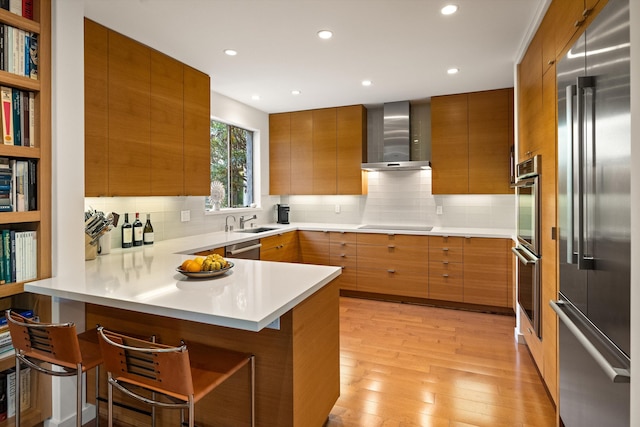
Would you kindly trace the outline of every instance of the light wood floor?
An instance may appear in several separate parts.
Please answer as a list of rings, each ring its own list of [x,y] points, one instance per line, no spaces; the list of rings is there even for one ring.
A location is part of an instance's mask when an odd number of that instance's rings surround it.
[[[526,346],[516,344],[514,340],[515,317],[342,297],[340,307],[341,369],[341,395],[328,420],[326,427],[349,426],[383,427],[438,426],[544,427],[555,425],[554,408],[546,392]]]
[[[527,348],[514,342],[515,318],[507,316],[342,297],[340,304],[341,371],[341,395],[330,415],[325,427],[468,427],[472,426],[509,427],[550,427],[555,425],[554,408],[545,391]],[[95,426],[93,421],[84,427]]]

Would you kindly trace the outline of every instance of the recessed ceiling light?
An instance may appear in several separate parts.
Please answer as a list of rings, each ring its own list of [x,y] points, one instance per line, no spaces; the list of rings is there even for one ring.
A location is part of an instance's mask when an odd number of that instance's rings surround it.
[[[260,100],[260,96],[256,94],[252,95],[252,100]]]
[[[458,68],[451,68],[447,70],[447,73],[451,75],[456,74],[460,71],[459,70]]]
[[[441,13],[444,15],[450,15],[458,11],[458,6],[456,5],[450,4],[445,6],[441,9]]]
[[[319,38],[324,39],[330,39],[333,35],[333,33],[331,31],[327,30],[322,30],[317,33],[317,34]]]
[[[226,55],[231,56],[236,56],[238,52],[232,49],[225,49],[224,52]]]
[[[301,93],[301,91],[299,90],[292,90],[291,93],[293,95],[300,95]]]
[[[368,80],[363,80],[362,83],[363,86],[370,86],[372,85],[372,81]]]

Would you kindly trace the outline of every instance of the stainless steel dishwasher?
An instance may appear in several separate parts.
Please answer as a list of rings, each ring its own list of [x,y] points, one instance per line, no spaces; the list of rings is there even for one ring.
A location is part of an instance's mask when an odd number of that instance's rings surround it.
[[[234,258],[249,259],[260,260],[260,250],[261,244],[259,239],[251,240],[231,245],[225,247],[225,258]]]

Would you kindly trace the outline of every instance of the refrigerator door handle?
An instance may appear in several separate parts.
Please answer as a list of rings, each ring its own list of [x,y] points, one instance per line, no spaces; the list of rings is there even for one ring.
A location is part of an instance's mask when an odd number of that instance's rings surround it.
[[[551,307],[557,314],[559,318],[568,329],[575,337],[596,362],[613,383],[626,383],[630,382],[630,370],[623,368],[613,367],[609,362],[588,339],[569,317],[562,308],[565,304],[565,302],[561,300],[557,301],[550,301],[549,303]]]
[[[574,252],[575,230],[576,225],[573,192],[574,172],[574,164],[575,160],[574,151],[575,144],[574,135],[574,116],[573,101],[576,96],[577,89],[577,85],[569,85],[565,87],[566,99],[566,125],[567,135],[566,154],[567,158],[566,175],[566,196],[567,200],[566,217],[566,223],[568,226],[566,244],[566,264],[573,264],[577,263],[577,253]]]
[[[537,259],[532,259],[529,257],[527,257],[523,250],[518,247],[512,247],[511,249],[512,251],[524,265],[535,264],[537,261]]]
[[[577,240],[577,265],[579,270],[588,270],[593,268],[593,259],[585,256],[585,250],[588,238],[586,234],[588,230],[585,227],[585,209],[586,193],[585,189],[586,185],[586,167],[588,162],[586,161],[587,149],[587,129],[586,108],[587,100],[586,89],[594,87],[595,80],[593,77],[583,76],[577,78],[577,91],[576,104],[578,125],[577,130],[577,181],[576,190],[578,199],[577,204],[578,211],[577,214],[578,221]],[[590,116],[591,121],[594,118]]]

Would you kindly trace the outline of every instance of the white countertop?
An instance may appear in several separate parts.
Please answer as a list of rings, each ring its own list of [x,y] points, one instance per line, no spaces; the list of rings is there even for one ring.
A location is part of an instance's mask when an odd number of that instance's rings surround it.
[[[176,267],[196,252],[295,230],[337,231],[367,233],[385,233],[474,237],[513,238],[513,232],[504,229],[436,228],[430,231],[384,229],[380,230],[359,229],[360,224],[323,224],[300,223],[287,225],[269,224],[275,230],[255,234],[240,232],[216,232],[157,242],[153,245],[126,249],[112,249],[111,253],[86,262],[84,277],[56,277],[24,284],[25,291],[67,299],[236,328],[257,331],[270,324],[319,289],[340,275],[341,268],[337,267],[231,259],[235,266],[228,274],[208,279],[189,279],[177,272]]]

